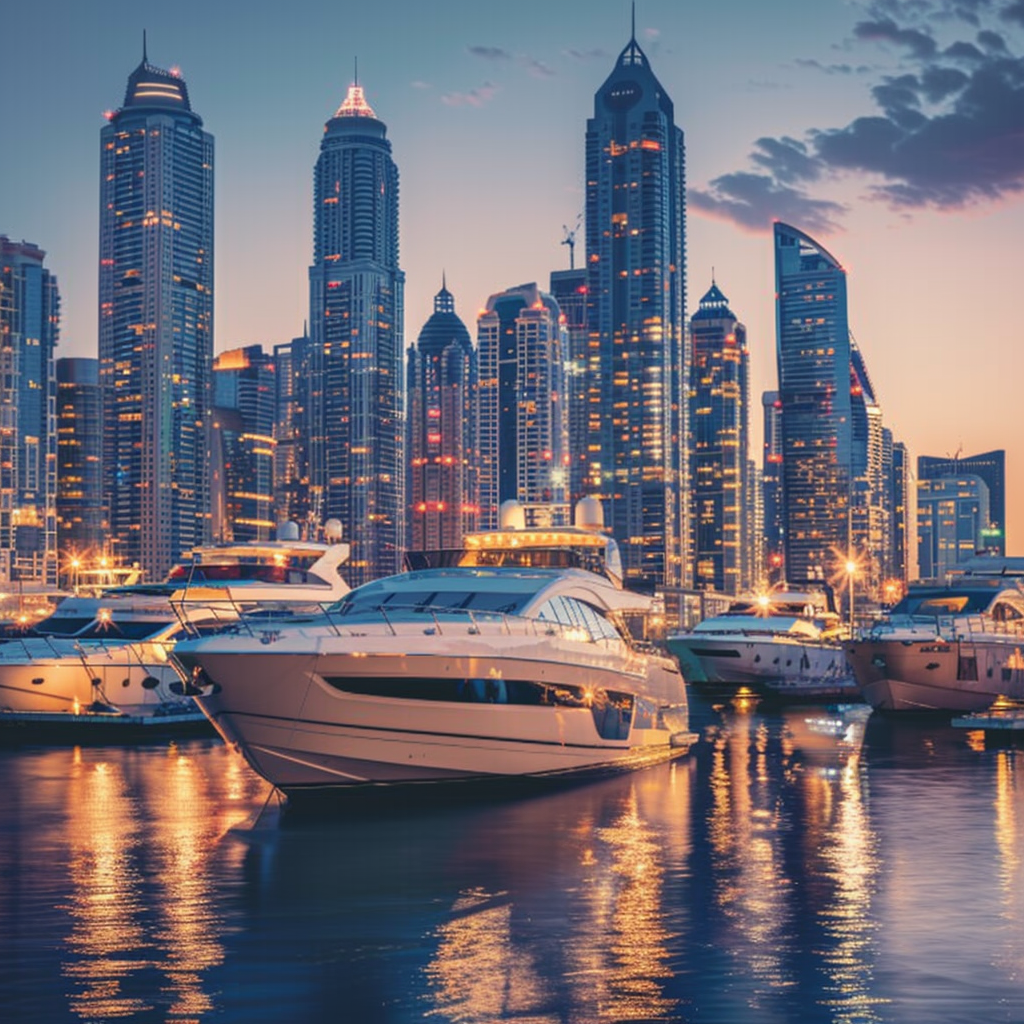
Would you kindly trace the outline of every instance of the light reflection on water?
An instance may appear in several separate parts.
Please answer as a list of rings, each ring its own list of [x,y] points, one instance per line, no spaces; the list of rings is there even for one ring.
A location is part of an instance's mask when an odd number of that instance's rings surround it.
[[[281,818],[267,788],[237,756],[212,740],[130,749],[0,750],[0,1003],[5,1021],[430,1021],[577,1024],[606,1021],[825,1022],[832,1024],[918,1024],[975,1020],[1024,1022],[1024,859],[1019,828],[1024,772],[1019,751],[986,749],[983,741],[942,724],[800,708],[774,712],[748,700],[694,709],[702,743],[676,764],[547,795],[485,804],[404,807],[320,820]]]

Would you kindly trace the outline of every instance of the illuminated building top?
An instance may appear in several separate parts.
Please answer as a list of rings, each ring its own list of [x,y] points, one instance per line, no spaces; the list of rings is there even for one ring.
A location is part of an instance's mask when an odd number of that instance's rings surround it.
[[[345,99],[335,113],[334,117],[361,117],[376,118],[376,114],[365,98],[363,87],[353,83],[349,88]]]

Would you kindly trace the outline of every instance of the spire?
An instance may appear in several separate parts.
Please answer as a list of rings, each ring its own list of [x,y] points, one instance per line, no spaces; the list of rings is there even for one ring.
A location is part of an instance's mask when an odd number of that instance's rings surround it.
[[[148,64],[147,47],[146,29],[143,29],[143,49],[142,64]]]
[[[345,99],[333,117],[357,117],[376,118],[376,114],[367,102],[362,88],[355,82],[349,88]]]
[[[632,1],[631,8],[631,42],[635,44],[636,41],[635,36],[635,9],[636,7],[635,0]]]
[[[358,58],[356,55],[354,58],[354,84],[358,87]]]
[[[646,56],[640,48],[636,40],[636,23],[635,0],[631,6],[631,34],[629,42],[620,55],[618,62],[620,66],[647,66]]]
[[[435,296],[434,307],[435,313],[454,313],[454,298],[447,289],[446,284],[446,274],[443,270],[442,279],[442,290]]]

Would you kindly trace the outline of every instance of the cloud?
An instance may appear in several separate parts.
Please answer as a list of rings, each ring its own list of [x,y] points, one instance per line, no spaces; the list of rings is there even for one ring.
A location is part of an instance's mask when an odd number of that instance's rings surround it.
[[[816,70],[827,75],[841,75],[866,74],[871,70],[870,66],[863,64],[856,66],[846,63],[840,63],[824,64],[815,59],[799,58],[794,61],[794,65],[799,68]]]
[[[468,52],[472,55],[488,61],[508,61],[512,60],[512,54],[502,48],[476,45],[467,47]]]
[[[612,57],[611,53],[601,48],[596,48],[588,50],[581,50],[571,48],[561,51],[566,55],[581,61],[593,61],[598,60],[604,62]],[[1024,4],[1024,0],[1020,1]]]
[[[730,221],[742,228],[754,232],[770,231],[773,221],[780,220],[801,225],[805,230],[828,233],[837,230],[839,221],[846,208],[832,201],[814,199],[802,190],[780,183],[770,175],[747,172],[735,172],[713,179],[706,190],[690,189],[688,193],[688,207],[711,217]]]
[[[536,58],[532,58],[524,55],[522,61],[527,68],[530,74],[539,78],[555,77],[557,73],[552,68],[542,61]]]
[[[481,85],[466,92],[450,92],[441,96],[441,102],[448,106],[457,107],[465,106],[476,107],[482,107],[492,99],[499,89],[491,82],[485,82]]]
[[[432,88],[431,84],[421,80],[415,80],[410,83],[412,88],[420,90],[428,90]]]
[[[801,137],[764,137],[757,140],[749,158],[755,170],[721,175],[705,190],[692,191],[696,208],[715,216],[728,217],[747,230],[764,229],[770,216],[788,219],[795,216],[778,208],[788,203],[827,225],[841,216],[844,208],[812,197],[805,189],[852,174],[868,178],[868,196],[899,210],[954,209],[1016,197],[1024,191],[1024,59],[1011,52],[1011,37],[981,25],[997,16],[1024,25],[1024,0],[1002,5],[994,0],[884,0],[870,5],[870,17],[854,26],[856,45],[880,46],[897,54],[897,73],[879,74],[869,93],[873,108],[841,126],[807,128]],[[940,43],[941,32],[972,36]],[[813,62],[798,62],[801,67],[820,70]],[[805,216],[794,222],[810,225]]]

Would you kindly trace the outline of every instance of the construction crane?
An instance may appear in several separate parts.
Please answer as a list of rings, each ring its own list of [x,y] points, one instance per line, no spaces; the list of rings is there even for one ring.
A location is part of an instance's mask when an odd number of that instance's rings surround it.
[[[570,260],[570,270],[574,270],[574,254],[576,235],[581,223],[581,216],[580,214],[571,230],[567,225],[563,225],[564,236],[560,244],[569,246]]]

